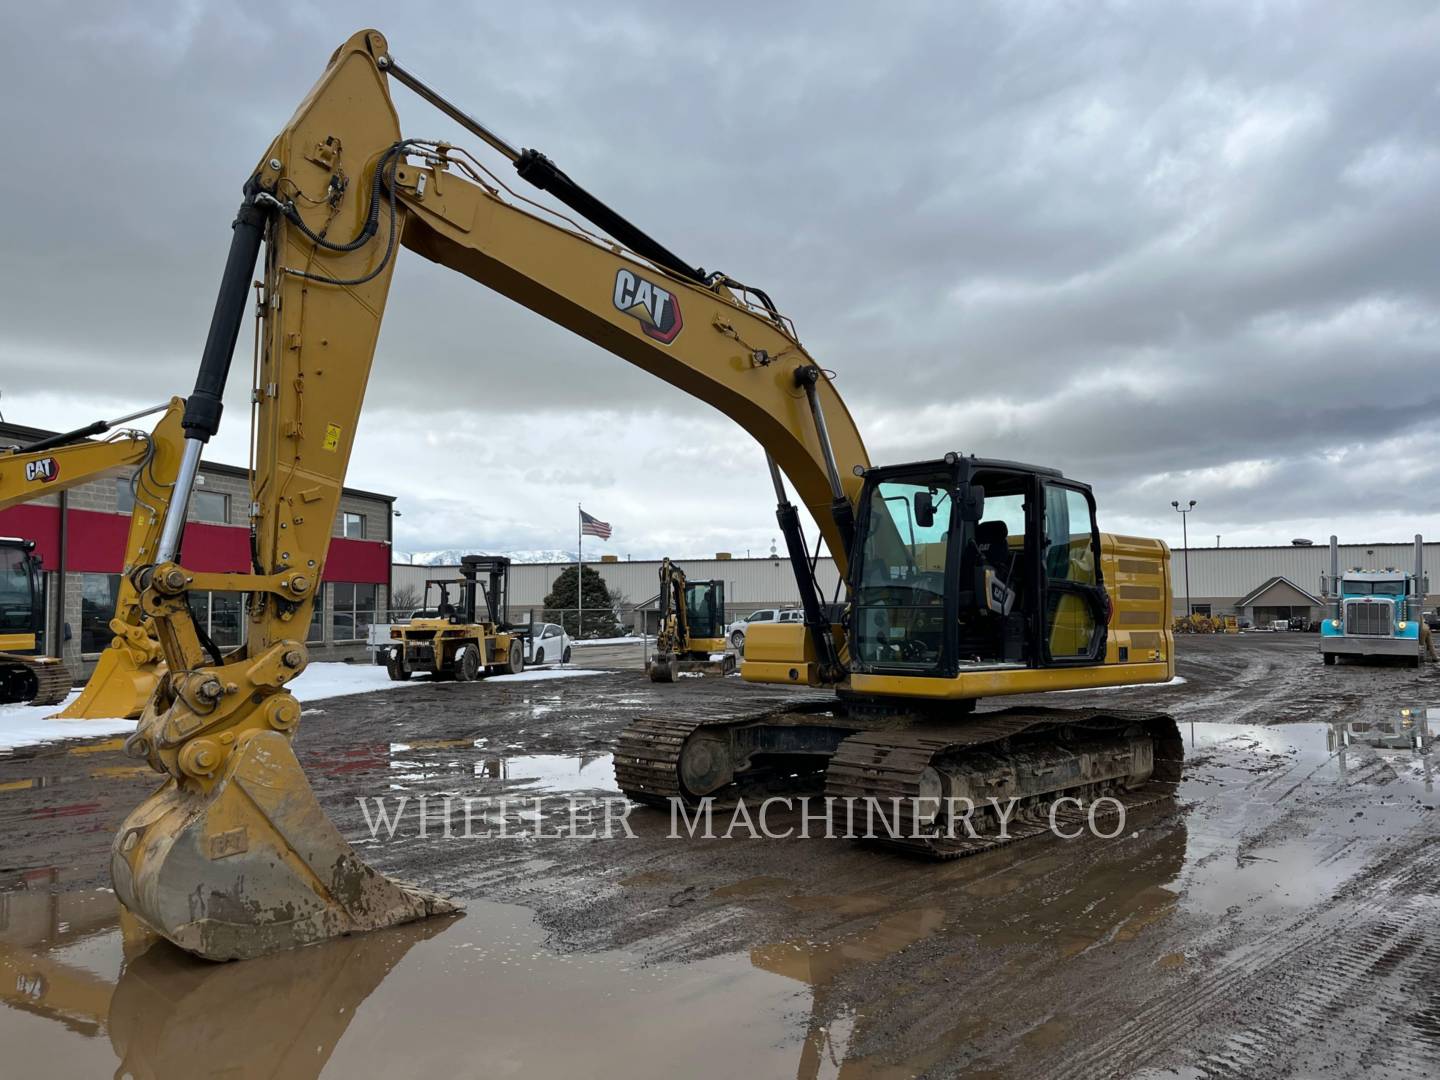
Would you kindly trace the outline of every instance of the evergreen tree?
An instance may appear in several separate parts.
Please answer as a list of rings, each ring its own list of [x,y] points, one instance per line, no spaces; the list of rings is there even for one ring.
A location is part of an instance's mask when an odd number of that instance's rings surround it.
[[[576,586],[576,568],[572,566],[565,569],[555,579],[551,592],[544,598],[544,620],[559,623],[574,638],[597,638],[621,636],[624,632],[618,621],[619,596],[611,592],[598,572],[586,565],[584,569],[584,624],[582,632],[576,625],[579,617]]]

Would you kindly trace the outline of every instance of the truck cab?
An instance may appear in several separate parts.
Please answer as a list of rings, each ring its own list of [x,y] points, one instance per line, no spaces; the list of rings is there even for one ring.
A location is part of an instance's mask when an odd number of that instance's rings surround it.
[[[1418,667],[1421,657],[1420,625],[1423,620],[1422,599],[1417,598],[1417,583],[1414,575],[1392,568],[1376,570],[1353,568],[1342,573],[1334,587],[1334,611],[1321,624],[1320,650],[1326,664],[1334,664],[1338,656],[1367,657],[1399,655]]]

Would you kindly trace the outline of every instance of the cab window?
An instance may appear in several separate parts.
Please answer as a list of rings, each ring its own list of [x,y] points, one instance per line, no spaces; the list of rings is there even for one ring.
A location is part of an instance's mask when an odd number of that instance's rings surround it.
[[[1100,577],[1096,559],[1093,518],[1090,501],[1083,491],[1047,482],[1044,488],[1043,548],[1042,553],[1046,590],[1046,638],[1050,658],[1054,660],[1096,660],[1103,645],[1103,601],[1099,594]]]

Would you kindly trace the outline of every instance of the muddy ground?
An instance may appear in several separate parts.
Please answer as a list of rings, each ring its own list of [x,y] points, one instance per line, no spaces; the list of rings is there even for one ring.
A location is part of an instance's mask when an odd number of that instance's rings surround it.
[[[1373,743],[1375,724],[1422,723],[1440,688],[1437,669],[1322,665],[1311,634],[1181,639],[1178,685],[1062,695],[1059,703],[1165,709],[1181,723],[1188,769],[1176,799],[1133,814],[1118,838],[1042,839],[953,863],[930,865],[842,840],[671,839],[668,815],[638,808],[627,819],[635,838],[449,838],[404,818],[395,838],[360,846],[377,868],[465,900],[468,914],[244,964],[204,965],[119,923],[105,859],[115,826],[153,783],[109,741],[29,748],[0,759],[0,1004],[0,1074],[63,1076],[295,1076],[894,1077],[931,1076],[1425,1077],[1440,1074],[1440,847],[1429,753]],[[546,832],[563,827],[569,795],[597,801],[614,792],[608,754],[617,731],[635,715],[769,707],[797,696],[728,679],[692,679],[657,688],[635,669],[554,681],[410,686],[310,705],[296,744],[324,807],[352,840],[368,836],[358,797],[543,795]]]

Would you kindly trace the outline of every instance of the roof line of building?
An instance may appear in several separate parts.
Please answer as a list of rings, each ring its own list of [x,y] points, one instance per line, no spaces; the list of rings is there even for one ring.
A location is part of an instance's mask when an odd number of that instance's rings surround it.
[[[1323,606],[1324,602],[1319,598],[1284,575],[1276,575],[1267,580],[1251,592],[1237,601],[1235,607],[1240,608],[1253,606],[1258,599],[1271,589],[1280,584],[1285,584],[1310,600],[1315,606]]]

